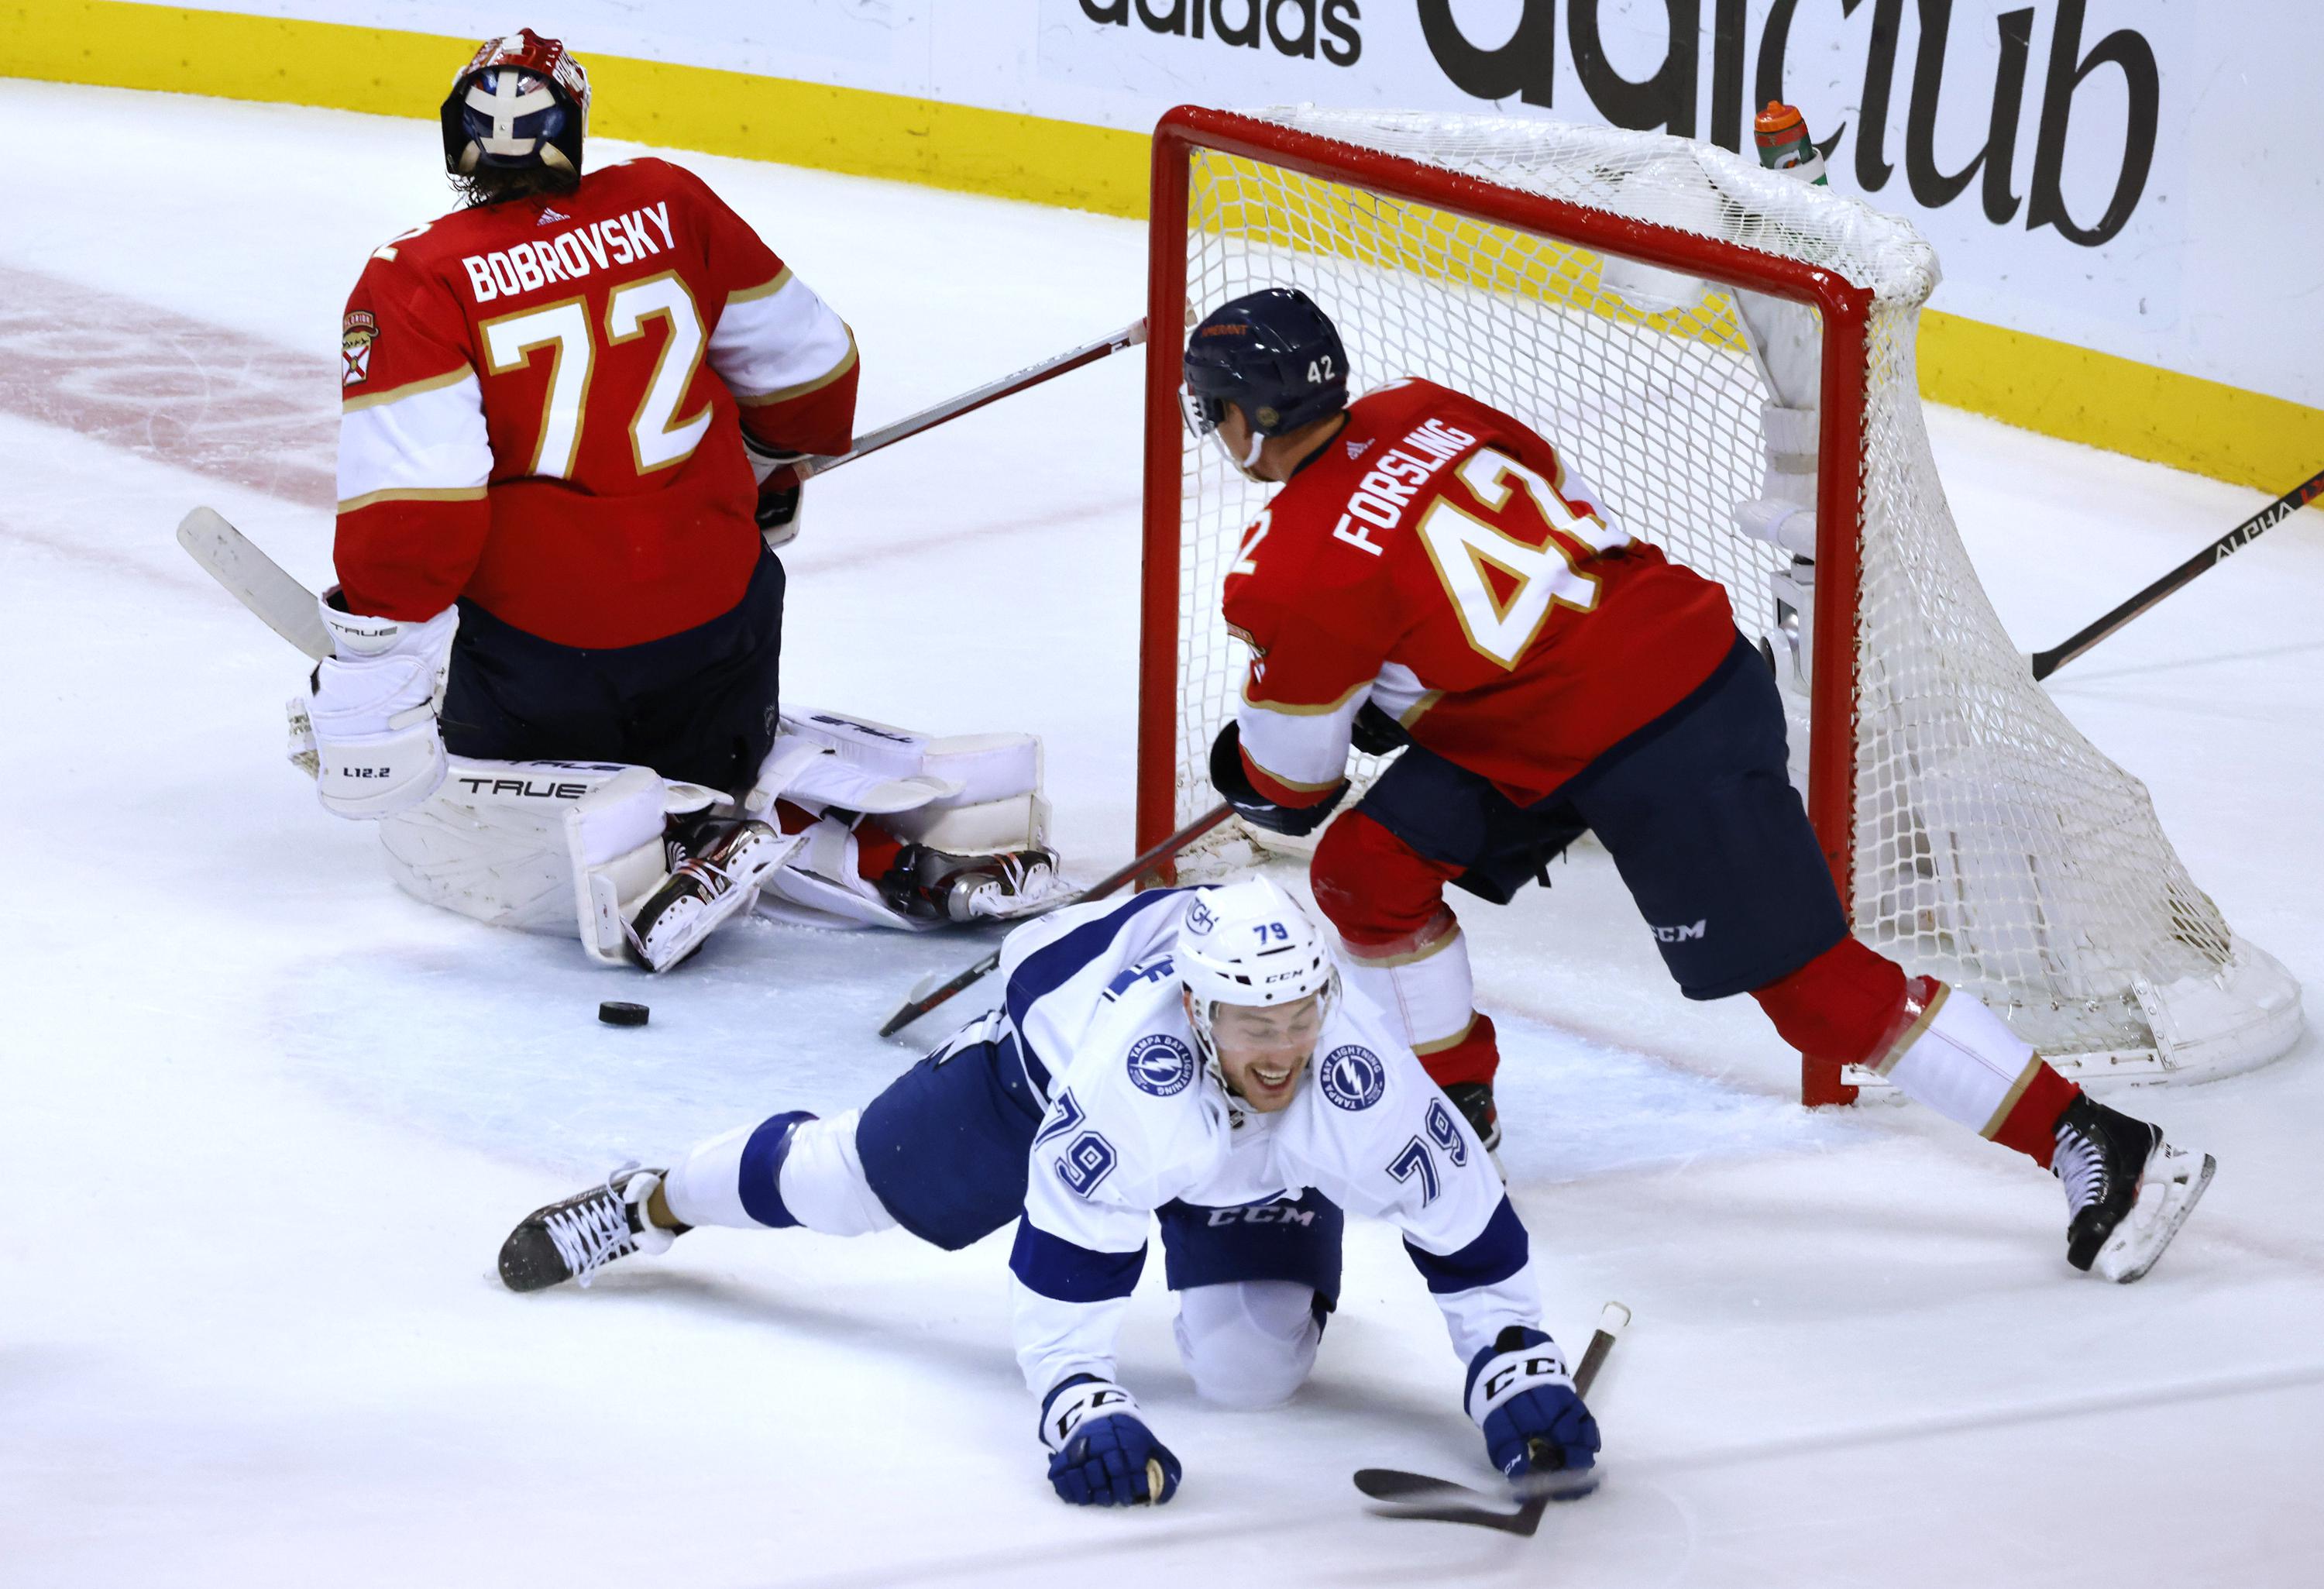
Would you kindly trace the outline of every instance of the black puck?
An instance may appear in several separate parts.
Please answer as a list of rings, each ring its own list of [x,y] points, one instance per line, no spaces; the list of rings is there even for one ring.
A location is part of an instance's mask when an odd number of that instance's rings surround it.
[[[650,1016],[649,1007],[641,1003],[610,1001],[600,1003],[597,1019],[603,1023],[618,1026],[642,1026],[648,1023]]]

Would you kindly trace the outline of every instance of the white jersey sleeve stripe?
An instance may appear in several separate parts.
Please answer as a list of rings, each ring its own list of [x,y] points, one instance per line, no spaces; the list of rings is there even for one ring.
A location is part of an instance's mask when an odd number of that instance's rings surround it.
[[[1327,710],[1293,710],[1244,698],[1238,712],[1241,747],[1255,764],[1277,782],[1297,790],[1323,790],[1335,787],[1345,775],[1353,720],[1367,696],[1360,688]]]
[[[709,338],[708,361],[739,402],[750,406],[770,403],[806,394],[842,376],[856,361],[856,350],[851,329],[802,282],[785,272],[772,290],[730,296]]]
[[[341,417],[337,461],[337,495],[341,504],[390,494],[477,490],[487,484],[493,459],[477,380],[471,370],[447,384],[408,388],[393,401],[350,410]]]

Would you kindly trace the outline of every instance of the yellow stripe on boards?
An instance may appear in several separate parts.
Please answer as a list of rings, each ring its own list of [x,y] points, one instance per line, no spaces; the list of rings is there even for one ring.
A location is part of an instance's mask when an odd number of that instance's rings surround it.
[[[1923,398],[1994,417],[2048,435],[2085,443],[2260,490],[2276,497],[2324,467],[2324,411],[2086,348],[1941,312],[1923,311],[1918,335],[1920,384]]]
[[[1149,139],[1141,134],[908,97],[598,54],[578,49],[593,77],[593,133],[674,148],[811,167],[1139,218],[1147,215]],[[109,0],[0,0],[0,76],[294,104],[429,119],[475,40]],[[2324,410],[1932,310],[1920,317],[1918,366],[1922,395],[2056,437],[2080,441],[2277,494],[2324,466]],[[1598,282],[1554,244],[1504,256],[1491,273],[1526,283],[1536,296],[1604,310]],[[1723,344],[1727,328],[1662,322],[1657,328]],[[1125,301],[1141,296],[1142,282],[1124,282]]]

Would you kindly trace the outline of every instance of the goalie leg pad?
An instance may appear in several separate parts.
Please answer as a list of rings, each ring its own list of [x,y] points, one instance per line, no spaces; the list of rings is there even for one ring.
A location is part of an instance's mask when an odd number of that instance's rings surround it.
[[[902,839],[955,853],[991,853],[1040,846],[1046,843],[1049,808],[1041,796],[1043,764],[1040,740],[1029,734],[991,734],[936,737],[831,711],[807,709],[783,718],[783,729],[744,805],[746,813],[762,818],[779,797],[816,811],[835,810],[878,817],[883,827]]]
[[[611,764],[561,762],[511,762],[454,758],[444,783],[430,799],[381,821],[381,835],[391,878],[407,892],[421,901],[497,926],[549,933],[571,932],[576,919],[572,865],[567,835],[567,816],[576,802],[634,769]],[[663,788],[657,778],[658,799],[678,808],[716,798],[710,791],[682,784]]]

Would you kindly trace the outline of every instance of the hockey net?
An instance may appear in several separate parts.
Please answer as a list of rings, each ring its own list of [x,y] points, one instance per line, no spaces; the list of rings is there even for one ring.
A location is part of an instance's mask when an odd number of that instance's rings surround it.
[[[1907,965],[1978,995],[2054,1062],[2087,1081],[2209,1076],[2260,1064],[2291,1046],[2300,1029],[2298,985],[2270,956],[2237,938],[2174,855],[2141,784],[2089,745],[2039,688],[1987,601],[1950,516],[1922,420],[1914,369],[1916,317],[1939,277],[1934,254],[1907,223],[1715,148],[1655,134],[1506,118],[1302,109],[1245,116],[1182,107],[1157,128],[1150,282],[1139,785],[1140,849],[1212,806],[1207,747],[1232,711],[1248,656],[1218,615],[1224,571],[1267,494],[1183,429],[1176,397],[1185,328],[1223,300],[1268,286],[1301,287],[1333,315],[1360,389],[1407,374],[1442,382],[1526,420],[1573,459],[1632,531],[1726,585],[1745,633],[1790,641],[1770,578],[1791,557],[1736,531],[1733,508],[1761,494],[1769,450],[1761,419],[1775,379],[1738,310],[1746,295],[1812,305],[1821,353],[1816,571],[1800,661],[1782,659],[1796,776],[1859,937]],[[1222,832],[1188,862],[1197,876],[1259,860],[1250,835]],[[1804,1067],[1809,1102],[1852,1096],[1834,1066]]]

